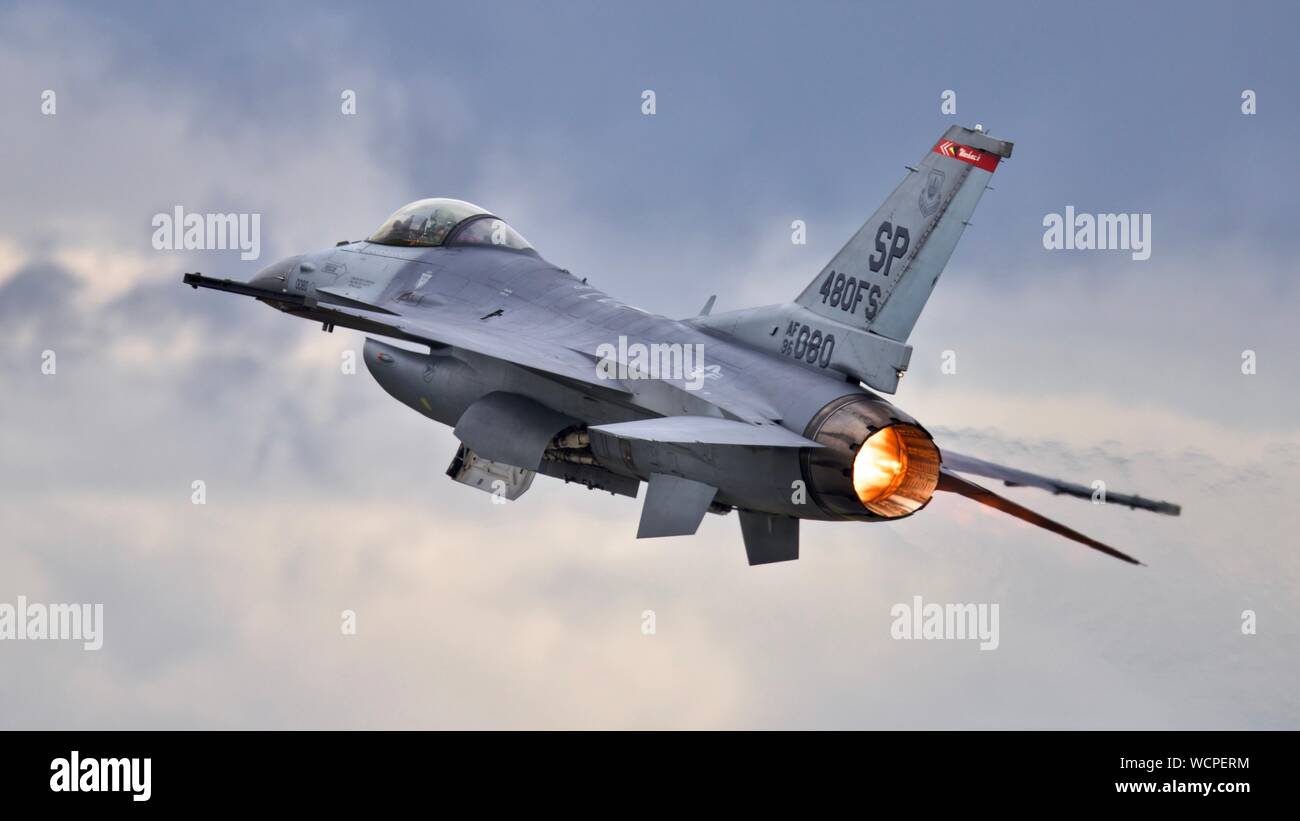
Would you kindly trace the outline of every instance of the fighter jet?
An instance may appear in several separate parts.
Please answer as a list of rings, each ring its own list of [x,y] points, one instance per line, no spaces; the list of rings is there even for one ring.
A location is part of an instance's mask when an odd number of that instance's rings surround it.
[[[455,199],[422,199],[398,210],[367,238],[277,261],[246,283],[186,273],[183,283],[252,297],[294,317],[365,332],[364,362],[385,391],[423,416],[452,427],[460,445],[446,473],[455,481],[511,501],[526,493],[537,474],[633,498],[646,482],[638,538],[694,535],[706,514],[736,512],[750,565],[798,559],[800,519],[882,523],[918,514],[939,491],[965,497],[1125,561],[1139,561],[963,477],[963,473],[1091,500],[1093,488],[1007,467],[941,448],[922,424],[882,396],[895,393],[910,360],[909,335],[997,167],[1012,154],[1013,144],[975,128],[950,127],[875,212],[792,302],[714,314],[712,296],[697,317],[675,320],[628,305],[545,259],[510,224],[483,208]],[[1105,502],[1178,516],[1178,505],[1110,492]]]

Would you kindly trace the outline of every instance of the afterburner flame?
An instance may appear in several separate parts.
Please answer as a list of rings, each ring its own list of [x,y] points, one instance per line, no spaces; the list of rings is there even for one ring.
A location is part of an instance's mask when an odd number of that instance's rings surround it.
[[[913,514],[925,506],[938,486],[941,468],[941,454],[928,433],[905,414],[882,400],[862,395],[849,395],[826,405],[807,426],[805,435],[823,446],[818,449],[805,449],[801,455],[803,476],[822,510],[836,518],[862,520],[895,519]]]
[[[900,436],[892,426],[883,428],[867,438],[859,449],[854,461],[853,472],[853,482],[855,493],[864,505],[888,498],[897,492],[907,473],[908,452]]]

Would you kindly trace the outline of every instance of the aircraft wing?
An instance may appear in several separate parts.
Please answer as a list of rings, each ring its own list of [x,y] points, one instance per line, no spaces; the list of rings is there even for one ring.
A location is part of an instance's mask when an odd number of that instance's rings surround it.
[[[1044,476],[997,464],[973,457],[942,449],[942,465],[948,470],[1001,480],[1007,486],[1015,487],[1022,486],[1040,488],[1058,495],[1062,494],[1087,499],[1093,498],[1094,490],[1090,487]],[[1104,499],[1107,504],[1116,504],[1134,509],[1142,509],[1177,517],[1181,511],[1180,506],[1172,503],[1144,498],[1136,495],[1114,493],[1107,490]]]
[[[380,322],[387,320],[393,329],[400,332],[401,337],[437,346],[449,346],[530,368],[546,374],[576,381],[586,385],[625,394],[631,393],[615,379],[602,379],[591,361],[581,354],[566,347],[540,340],[500,333],[486,324],[478,326],[458,318],[440,317],[435,321],[399,316],[388,317],[379,313],[362,309],[329,305],[330,310],[349,316]]]
[[[941,470],[937,490],[959,494],[979,503],[1009,514],[1029,523],[1045,529],[1129,563],[1144,564],[1137,559],[1024,507],[981,486],[959,477],[945,465]]]
[[[272,291],[228,279],[219,279],[186,273],[183,282],[195,288],[204,287],[249,296],[272,303],[290,313],[304,316],[312,320],[436,347],[452,347],[512,363],[551,375],[622,394],[630,393],[617,380],[600,378],[592,361],[578,352],[553,343],[501,333],[491,325],[492,317],[480,318],[448,313],[428,318],[417,318],[396,314],[379,307],[349,299],[347,304],[324,302],[301,295]]]

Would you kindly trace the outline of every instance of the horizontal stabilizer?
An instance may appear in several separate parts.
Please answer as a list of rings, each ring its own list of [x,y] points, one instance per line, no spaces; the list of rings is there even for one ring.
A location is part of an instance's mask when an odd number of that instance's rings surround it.
[[[1143,564],[1139,560],[1024,507],[983,487],[955,475],[946,467],[942,467],[937,490],[959,494],[987,506],[1003,512],[1114,557],[1133,564]]]
[[[694,416],[673,416],[594,426],[590,429],[615,438],[661,443],[729,445],[760,447],[800,447],[819,448],[823,446],[776,424],[757,425],[716,417]]]
[[[944,467],[958,472],[1002,480],[1008,486],[1023,486],[1040,488],[1056,494],[1062,494],[1091,500],[1096,492],[1093,488],[1031,473],[946,450],[942,450],[942,460]],[[1106,504],[1115,504],[1135,509],[1142,509],[1173,516],[1180,516],[1181,506],[1172,503],[1144,498],[1138,495],[1120,494],[1106,491],[1103,499]]]

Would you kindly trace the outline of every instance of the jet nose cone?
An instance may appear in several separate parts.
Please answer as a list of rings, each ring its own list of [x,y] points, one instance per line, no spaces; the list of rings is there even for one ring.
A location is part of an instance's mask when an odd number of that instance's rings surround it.
[[[249,280],[249,285],[267,290],[278,292],[283,292],[289,290],[289,277],[299,265],[302,255],[297,255],[276,262],[265,267]]]

